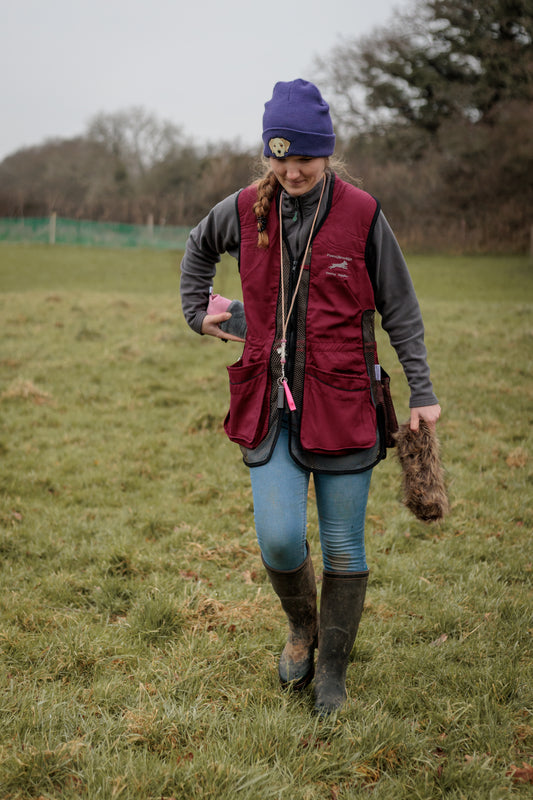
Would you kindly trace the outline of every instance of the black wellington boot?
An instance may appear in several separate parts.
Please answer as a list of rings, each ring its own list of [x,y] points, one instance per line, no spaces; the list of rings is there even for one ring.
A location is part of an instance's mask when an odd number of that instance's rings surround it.
[[[363,608],[368,576],[368,571],[359,573],[340,573],[324,572],[320,608],[319,652],[317,662],[315,682],[315,711],[322,716],[333,713],[341,707],[347,697],[345,681],[349,657],[356,637]]]
[[[314,672],[314,653],[317,643],[318,626],[317,595],[314,570],[308,546],[306,559],[300,567],[289,571],[273,570],[262,560],[273,587],[280,600],[289,622],[289,633],[287,642],[280,658],[279,667],[279,676],[282,687],[290,686],[294,689],[303,689],[312,679]]]

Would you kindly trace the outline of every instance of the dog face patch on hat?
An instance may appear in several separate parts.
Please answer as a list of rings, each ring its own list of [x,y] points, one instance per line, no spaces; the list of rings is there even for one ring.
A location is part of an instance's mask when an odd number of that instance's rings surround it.
[[[288,152],[291,144],[288,140],[281,137],[274,137],[269,140],[268,145],[270,149],[272,155],[278,158],[283,158]]]
[[[283,158],[289,154],[311,157],[327,157],[333,153],[335,145],[335,136],[328,106],[316,85],[301,79],[288,82],[279,82],[274,85],[272,99],[266,102],[263,118],[263,131],[264,155],[268,157]]]

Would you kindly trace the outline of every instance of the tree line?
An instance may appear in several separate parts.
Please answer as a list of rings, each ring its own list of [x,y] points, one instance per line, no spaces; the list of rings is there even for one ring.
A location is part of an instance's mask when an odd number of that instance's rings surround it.
[[[348,173],[379,199],[402,244],[411,248],[441,248],[468,251],[524,251],[528,248],[533,216],[533,0],[414,0],[385,25],[366,37],[344,38],[331,52],[316,60],[314,79],[330,102],[338,136],[337,152],[343,159]],[[43,216],[53,211],[72,218],[144,223],[150,214],[156,224],[193,225],[223,196],[247,184],[254,177],[260,146],[255,152],[222,142],[201,147],[192,144],[179,126],[158,119],[140,107],[95,116],[80,137],[54,140],[17,151],[0,163],[0,216]]]
[[[140,106],[112,113],[98,113],[89,124],[85,133],[75,138],[50,140],[36,146],[22,149],[7,157],[0,165],[0,216],[45,216],[54,211],[62,216],[83,219],[144,224],[150,215],[156,224],[193,225],[215,203],[228,193],[249,182],[252,157],[247,151],[240,152],[223,143],[200,148],[191,144],[176,125],[158,119]]]

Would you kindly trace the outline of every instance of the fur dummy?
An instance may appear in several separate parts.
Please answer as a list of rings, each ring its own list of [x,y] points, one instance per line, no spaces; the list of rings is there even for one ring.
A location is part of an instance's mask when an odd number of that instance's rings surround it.
[[[402,469],[404,504],[419,520],[426,522],[441,520],[449,510],[449,503],[444,478],[444,471],[441,463],[439,442],[436,434],[424,420],[420,420],[418,432],[410,430],[409,422],[403,423],[394,435],[397,447],[396,451]]]

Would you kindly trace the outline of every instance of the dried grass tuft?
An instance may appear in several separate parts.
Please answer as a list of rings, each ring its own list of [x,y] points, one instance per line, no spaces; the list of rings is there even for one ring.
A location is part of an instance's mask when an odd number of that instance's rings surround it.
[[[5,400],[17,399],[32,400],[38,404],[43,404],[51,401],[51,395],[38,387],[31,381],[19,377],[14,380],[0,396],[0,399]]]

